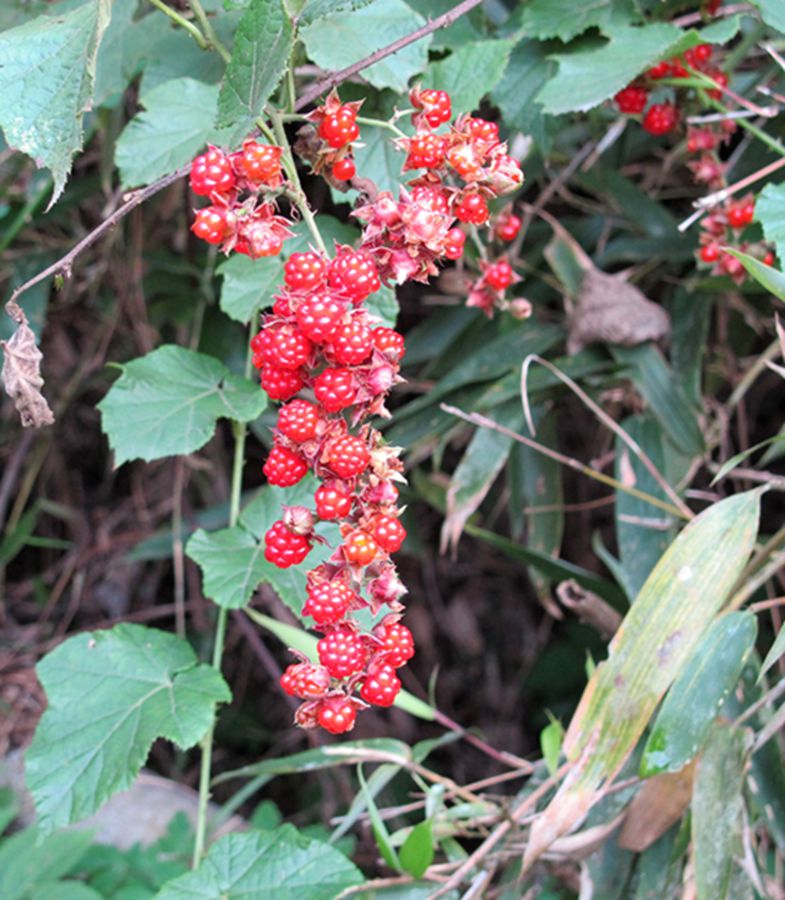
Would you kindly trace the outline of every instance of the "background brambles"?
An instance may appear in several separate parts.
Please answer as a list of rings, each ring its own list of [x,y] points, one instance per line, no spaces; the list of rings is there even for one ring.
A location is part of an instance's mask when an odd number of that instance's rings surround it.
[[[779,0],[743,4],[650,2],[444,4],[439,0],[224,0],[165,2],[142,0],[8,0],[0,10],[0,245],[9,316],[0,325],[6,352],[0,514],[0,749],[12,762],[23,747],[38,821],[27,823],[8,792],[0,793],[0,898],[363,897],[782,897],[785,848],[783,721],[781,391],[783,340],[775,316],[785,296],[785,119],[785,18]],[[264,213],[246,255],[220,253],[232,229],[202,212],[203,243],[191,233],[195,209],[215,202],[192,194],[184,174],[209,143],[236,152],[258,124],[268,145],[293,143],[300,159],[285,172],[294,205],[307,198],[326,246],[358,244],[361,224],[349,213],[376,189],[392,192],[441,163],[442,142],[414,134],[410,104],[431,103],[428,129],[449,134],[443,100],[494,125],[527,176],[522,189],[501,199],[463,194],[438,278],[371,293],[368,311],[406,337],[405,383],[392,391],[385,441],[405,449],[404,544],[395,560],[409,592],[406,621],[418,645],[394,708],[364,712],[348,739],[293,729],[291,700],[277,686],[293,648],[314,660],[317,637],[303,629],[306,572],[331,552],[317,544],[303,565],[280,570],[265,559],[263,537],[287,506],[313,506],[314,480],[270,487],[263,470],[277,416],[252,378],[248,346],[286,273],[314,241],[306,220],[286,228]],[[144,765],[195,790],[193,823],[179,817],[147,849],[106,847],[67,829],[130,784]],[[313,123],[329,151],[298,130],[337,84],[341,105],[360,102],[357,136]],[[276,155],[250,148],[246,165],[277,191]],[[211,842],[211,829],[238,811],[250,829]],[[453,170],[472,179],[472,159],[444,154]],[[318,525],[334,547],[338,528]]]

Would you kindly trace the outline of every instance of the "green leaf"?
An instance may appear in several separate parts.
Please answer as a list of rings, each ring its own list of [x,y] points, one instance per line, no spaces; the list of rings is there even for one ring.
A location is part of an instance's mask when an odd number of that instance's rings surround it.
[[[757,633],[757,622],[753,614],[746,612],[731,612],[717,619],[703,637],[686,667],[670,689],[658,714],[645,747],[640,768],[641,777],[648,777],[663,772],[678,772],[699,753],[708,736],[719,709],[726,696],[735,688],[746,660],[753,647]]]
[[[560,721],[549,714],[550,722],[540,733],[540,746],[546,766],[550,775],[555,776],[558,770],[562,744],[564,736],[564,729]]]
[[[29,895],[29,900],[103,900],[103,895],[88,885],[80,881],[68,879],[64,881],[43,883],[38,885]]]
[[[299,18],[300,27],[314,23],[318,19],[327,18],[341,12],[361,9],[375,0],[308,0]]]
[[[372,792],[369,788],[363,773],[362,765],[358,765],[357,771],[361,792],[367,808],[373,835],[377,846],[386,864],[397,872],[402,870],[401,864],[383,819],[380,815]]]
[[[580,820],[596,800],[600,786],[614,778],[637,743],[663,694],[682,673],[714,618],[729,595],[754,546],[758,523],[760,489],[724,499],[705,510],[685,527],[655,567],[610,644],[608,658],[596,667],[567,731],[563,749],[572,767],[555,797],[533,825],[523,865],[528,866],[558,837]]]
[[[166,82],[144,94],[139,100],[145,108],[128,123],[118,139],[115,152],[115,163],[120,170],[122,187],[127,188],[148,184],[159,178],[173,172],[191,160],[198,151],[203,148],[213,130],[213,123],[218,95],[218,88],[190,78],[180,78]]]
[[[762,664],[759,679],[785,654],[785,627],[781,627]]]
[[[112,794],[130,787],[156,738],[165,737],[185,750],[198,742],[213,722],[216,704],[232,697],[222,677],[211,666],[200,665],[190,645],[174,635],[132,624],[121,624],[110,630],[80,634],[65,641],[39,663],[36,670],[49,702],[26,756],[26,777],[42,827],[50,829],[76,822],[94,813]]]
[[[0,121],[8,145],[32,157],[38,165],[50,169],[55,180],[50,206],[58,199],[64,187],[73,156],[82,146],[84,113],[90,104],[95,74],[97,52],[101,37],[110,19],[111,0],[89,0],[81,6],[58,15],[41,16],[0,34]]]
[[[610,40],[604,42],[592,39],[581,42],[580,49],[551,56],[559,65],[558,73],[548,81],[537,97],[548,113],[557,114],[590,109],[612,96],[632,81],[637,75],[657,61],[680,53],[702,42],[724,43],[735,34],[739,26],[738,18],[726,20],[699,31],[683,31],[673,25],[660,23],[637,26],[621,24],[606,27],[605,31]]]
[[[224,417],[246,422],[255,419],[266,408],[267,394],[249,381],[233,374],[219,361],[212,357],[172,345],[165,345],[140,358],[123,365],[121,375],[98,406],[102,415],[102,426],[115,453],[115,466],[136,458],[149,461],[172,455],[191,453],[201,448],[213,435],[218,417]]]
[[[755,4],[759,8],[763,21],[771,27],[785,34],[785,9],[780,0],[755,0]]]
[[[330,16],[329,28],[319,21],[300,30],[300,36],[311,59],[321,68],[329,71],[342,69],[424,25],[426,21],[402,0],[375,0],[371,4],[355,11],[345,11]],[[389,87],[402,93],[406,92],[409,79],[423,71],[427,64],[427,53],[431,40],[429,36],[407,46],[391,56],[363,70],[363,78],[377,88]]]
[[[136,4],[131,0],[121,0],[113,4],[111,20],[102,40],[96,66],[94,100],[95,106],[100,106],[112,99],[112,106],[120,101],[122,93],[140,72],[161,40],[163,31],[159,14],[149,14],[135,22]]]
[[[739,894],[731,890],[734,859],[743,856],[741,833],[744,816],[744,805],[742,795],[745,760],[745,736],[744,731],[719,723],[712,732],[705,751],[698,764],[693,792],[691,825],[694,857],[695,879],[698,900],[739,900]]]
[[[88,849],[94,835],[89,831],[59,832],[44,836],[38,827],[33,826],[17,833],[0,842],[0,896],[5,900],[28,900],[30,893],[38,885],[55,880],[69,872],[79,861]]]
[[[461,46],[444,59],[430,64],[423,77],[423,83],[430,88],[444,90],[450,94],[454,115],[477,109],[483,96],[487,94],[498,84],[506,69],[512,48],[511,42],[506,40],[487,40],[470,43]],[[483,73],[481,78],[467,78],[467,72]]]
[[[294,38],[292,23],[280,0],[251,0],[237,28],[230,62],[227,69],[218,102],[217,127],[234,126],[233,134],[238,140],[253,128],[256,118],[262,114],[264,107],[283,75],[289,60]]]
[[[252,898],[274,900],[332,900],[345,889],[363,883],[362,873],[337,850],[327,844],[304,837],[292,826],[287,824],[273,831],[226,835],[214,843],[196,870],[171,881],[156,895],[155,900],[245,900]]]
[[[415,878],[420,878],[431,864],[434,858],[433,837],[431,821],[427,819],[414,826],[401,847],[399,853],[400,863],[403,869]]]
[[[546,48],[539,41],[525,40],[517,44],[510,55],[507,66],[502,78],[491,92],[491,99],[499,107],[508,126],[517,128],[526,133],[541,130],[542,106],[535,98],[554,72],[555,64],[548,58]]]
[[[630,21],[632,9],[629,2],[621,3],[616,0],[586,0],[578,5],[572,0],[532,0],[526,6],[521,17],[521,29],[527,36],[541,39],[554,38],[567,42],[591,27],[597,26],[601,28],[613,20]]]
[[[738,259],[743,265],[748,274],[764,288],[780,300],[785,302],[785,274],[771,266],[765,265],[756,258],[730,247],[724,247],[723,250]]]
[[[767,183],[755,201],[755,219],[761,224],[765,238],[775,245],[780,260],[785,260],[785,184]]]
[[[203,574],[203,593],[219,606],[226,608],[240,608],[245,606],[258,586],[262,582],[271,566],[263,557],[264,547],[261,541],[257,540],[242,528],[233,527],[209,533],[201,529],[197,530],[190,539],[186,547],[186,555],[199,565]]]
[[[775,435],[748,448],[738,453],[723,463],[712,480],[709,486],[713,486],[735,468],[759,450],[765,447],[769,447],[785,441],[785,434]]]

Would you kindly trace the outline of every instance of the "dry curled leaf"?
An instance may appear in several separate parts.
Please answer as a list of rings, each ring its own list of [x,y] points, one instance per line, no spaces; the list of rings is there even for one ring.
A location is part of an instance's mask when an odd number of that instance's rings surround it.
[[[40,373],[40,366],[42,355],[36,344],[35,335],[26,322],[21,322],[8,341],[0,341],[4,356],[2,378],[6,392],[14,402],[24,427],[39,427],[54,423],[54,416],[47,402],[40,391],[44,381]]]

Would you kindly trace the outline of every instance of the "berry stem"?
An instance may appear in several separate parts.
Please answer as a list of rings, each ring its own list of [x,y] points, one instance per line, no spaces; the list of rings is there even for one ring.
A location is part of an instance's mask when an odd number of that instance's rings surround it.
[[[397,136],[405,139],[408,136],[391,121],[358,116],[356,119],[357,125],[364,125],[381,128],[391,131]]]
[[[184,29],[195,41],[201,50],[209,50],[211,47],[209,39],[202,32],[199,28],[179,13],[168,6],[161,0],[149,0],[150,3],[170,19],[178,26]]]
[[[203,31],[207,44],[206,49],[214,49],[221,57],[225,63],[229,63],[231,56],[227,49],[219,39],[202,6],[200,0],[188,0],[188,3]]]
[[[283,150],[281,164],[292,185],[292,190],[286,192],[286,196],[294,203],[300,212],[312,236],[317,247],[324,256],[329,255],[314,216],[311,210],[301,184],[294,159],[285,133],[282,116],[276,109],[268,108],[267,113],[272,123],[274,140]]]
[[[207,810],[209,801],[212,751],[215,725],[213,722],[201,742],[201,755],[197,817],[192,865],[194,869],[198,866],[205,848],[207,825]],[[244,423],[233,421],[232,426],[235,443],[233,461],[230,496],[229,527],[235,526],[239,518],[245,447],[247,429]],[[219,607],[215,627],[212,666],[220,674],[224,647],[228,610],[224,607]],[[249,347],[245,367],[245,376],[250,379],[252,354]]]

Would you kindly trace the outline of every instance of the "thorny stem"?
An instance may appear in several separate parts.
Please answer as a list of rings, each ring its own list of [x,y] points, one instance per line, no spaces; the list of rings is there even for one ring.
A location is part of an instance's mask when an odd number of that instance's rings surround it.
[[[200,0],[188,0],[189,5],[195,16],[202,28],[207,41],[208,49],[214,49],[221,57],[225,63],[229,63],[231,56],[229,52],[218,37],[201,4]]]
[[[199,28],[183,16],[178,12],[167,5],[161,0],[149,0],[150,4],[158,9],[178,26],[182,28],[190,34],[202,50],[206,50],[210,49],[210,43],[208,39]]]
[[[200,767],[199,790],[196,829],[192,865],[194,869],[198,866],[205,848],[207,825],[207,811],[209,802],[212,752],[215,724],[214,719],[201,743],[202,754]],[[234,420],[232,424],[235,442],[230,493],[229,527],[235,526],[239,518],[245,446],[247,430],[245,424]],[[213,668],[220,674],[224,647],[228,610],[224,607],[219,607],[216,621],[212,663]],[[246,357],[245,372],[246,379],[250,377],[252,357],[250,347]]]

